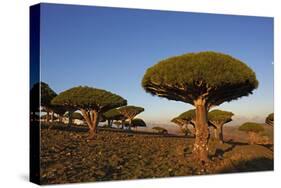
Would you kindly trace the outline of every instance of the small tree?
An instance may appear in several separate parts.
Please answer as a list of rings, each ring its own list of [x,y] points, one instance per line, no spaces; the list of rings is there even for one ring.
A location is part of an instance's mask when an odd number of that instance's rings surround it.
[[[114,108],[115,109],[112,109],[108,111],[107,111],[104,113],[103,114],[104,119],[108,121],[108,127],[112,127],[112,124],[114,120],[123,120],[127,119],[123,116],[125,115],[122,115],[118,109]]]
[[[49,85],[43,82],[39,82],[35,84],[34,85],[31,90],[31,96],[30,96],[32,100],[39,100],[41,106],[46,113],[46,121],[49,122],[50,118],[50,112],[52,112],[51,100],[58,95],[49,87]],[[32,111],[39,111],[39,109],[36,109],[36,104],[32,105],[34,103],[31,103],[31,107]],[[40,95],[39,97],[38,94],[40,91]],[[40,97],[40,100],[39,98]]]
[[[89,139],[93,139],[95,137],[99,120],[100,115],[104,112],[110,109],[122,106],[127,104],[127,101],[121,97],[105,90],[93,88],[85,86],[78,86],[65,91],[61,93],[51,101],[55,105],[60,105],[69,107],[76,108],[81,111],[84,118],[89,128]]]
[[[213,125],[214,125],[215,129],[214,128],[215,134],[215,139],[219,141],[221,143],[223,143],[223,125],[227,123],[232,121],[232,116],[235,115],[231,112],[219,110],[212,110],[212,111],[208,113],[209,122]]]
[[[181,114],[177,117],[174,118],[170,121],[176,124],[181,128],[181,132],[183,132],[187,137],[190,133],[191,135],[191,132],[188,127],[188,125],[192,125],[195,130],[195,110],[189,110]]]
[[[199,159],[197,161],[208,161],[208,143],[209,139],[208,118],[208,112],[210,108],[239,98],[251,94],[253,90],[257,88],[258,84],[255,74],[246,64],[237,59],[225,54],[210,51],[208,52],[191,53],[173,57],[161,61],[157,64],[147,69],[142,81],[142,85],[145,90],[153,95],[166,98],[172,100],[181,101],[195,106],[196,110],[196,136],[193,149],[193,156]]]
[[[164,134],[168,134],[168,130],[162,127],[160,127],[156,126],[156,127],[151,128],[159,133]]]
[[[256,141],[258,136],[258,133],[260,133],[264,131],[264,129],[262,125],[257,123],[251,122],[247,122],[243,124],[239,127],[239,130],[247,133],[249,137],[249,144],[255,144]]]
[[[52,111],[58,115],[59,122],[62,123],[62,118],[66,111],[67,110],[64,106],[52,105]]]
[[[272,113],[268,115],[265,121],[265,123],[269,124],[267,125],[273,126],[274,124],[274,113]]]
[[[127,120],[128,118],[129,126],[129,130],[131,130],[131,127],[132,121],[136,115],[137,116],[140,113],[144,111],[144,108],[135,106],[125,106],[118,108],[118,111],[125,117],[126,117]]]
[[[147,127],[147,126],[144,120],[139,118],[136,118],[132,120],[131,126],[137,129],[137,127]]]

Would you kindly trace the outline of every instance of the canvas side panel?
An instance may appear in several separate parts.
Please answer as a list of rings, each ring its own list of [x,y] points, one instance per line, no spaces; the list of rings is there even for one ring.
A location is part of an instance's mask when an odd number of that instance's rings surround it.
[[[30,181],[37,184],[40,184],[40,121],[40,117],[39,113],[40,109],[40,84],[39,86],[40,80],[40,5],[38,4],[30,7],[30,158],[29,164],[30,170]]]

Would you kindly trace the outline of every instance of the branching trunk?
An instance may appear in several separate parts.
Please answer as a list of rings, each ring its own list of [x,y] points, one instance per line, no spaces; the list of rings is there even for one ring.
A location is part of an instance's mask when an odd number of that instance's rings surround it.
[[[205,103],[205,101],[201,99],[199,99],[194,102],[195,103],[196,111],[196,136],[193,151],[193,156],[199,160],[200,161],[204,161],[204,162],[208,161],[208,147],[209,133],[207,115],[207,109]]]
[[[88,139],[94,139],[96,135],[97,131],[97,126],[99,122],[99,113],[97,111],[93,110],[87,110],[89,111],[82,109],[79,110],[81,111],[84,118],[89,128],[89,134]]]

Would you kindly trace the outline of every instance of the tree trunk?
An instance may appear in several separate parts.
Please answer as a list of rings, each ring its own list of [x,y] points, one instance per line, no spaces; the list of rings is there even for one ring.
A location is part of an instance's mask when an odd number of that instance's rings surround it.
[[[96,137],[98,122],[99,124],[99,113],[97,111],[93,110],[90,111],[91,119],[91,126],[89,130],[89,135],[88,139],[94,139]]]
[[[249,138],[249,144],[251,145],[256,143],[256,133],[254,132],[248,132]]]
[[[193,156],[202,162],[207,162],[208,160],[208,147],[209,133],[207,115],[207,109],[205,105],[205,101],[201,99],[197,99],[199,100],[195,101],[196,113],[196,134],[194,146],[193,151]]]
[[[124,129],[125,120],[122,120],[121,123],[121,129]]]
[[[68,111],[68,128],[70,128],[72,123],[72,115],[73,111]]]
[[[131,131],[131,127],[132,119],[129,119],[129,123],[128,127],[129,131]]]
[[[50,110],[46,110],[46,114],[47,112],[46,117],[46,122],[49,123],[50,118],[49,111]]]
[[[54,111],[52,111],[51,114],[51,122],[54,122]]]
[[[87,139],[94,139],[96,134],[96,127],[98,123],[98,120],[99,122],[97,115],[98,117],[98,113],[96,111],[92,110],[89,111],[82,109],[79,110],[82,112],[82,116],[83,116],[89,128],[89,135]]]
[[[215,140],[219,140],[218,132],[218,128],[213,128],[214,134],[214,136]]]
[[[218,131],[219,141],[220,143],[224,143],[223,136],[223,124],[219,124],[218,127],[218,129],[219,133]]]
[[[59,122],[62,123],[62,115],[59,115]]]

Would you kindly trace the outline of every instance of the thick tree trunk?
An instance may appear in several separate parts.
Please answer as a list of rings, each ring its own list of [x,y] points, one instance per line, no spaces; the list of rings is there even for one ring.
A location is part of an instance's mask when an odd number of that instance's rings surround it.
[[[131,127],[132,119],[129,119],[129,121],[128,130],[131,131]]]
[[[248,144],[249,143],[251,145],[256,143],[256,138],[257,136],[255,132],[248,132],[249,138]]]
[[[94,139],[96,137],[98,122],[99,124],[99,113],[97,111],[93,110],[90,112],[91,118],[91,127],[89,131],[89,135],[88,139]]]
[[[218,125],[218,132],[219,130],[218,134],[219,140],[220,143],[224,143],[223,136],[223,125],[221,124]]]
[[[89,135],[87,139],[94,139],[96,135],[97,130],[96,128],[98,124],[99,120],[99,115],[97,111],[91,110],[89,111],[82,109],[79,110],[81,111],[84,118],[89,128]]]
[[[197,99],[199,100],[195,101],[196,113],[196,134],[194,146],[193,151],[193,156],[196,158],[200,161],[207,162],[208,160],[208,147],[209,133],[207,115],[207,109],[205,105],[205,101],[201,99]]]

